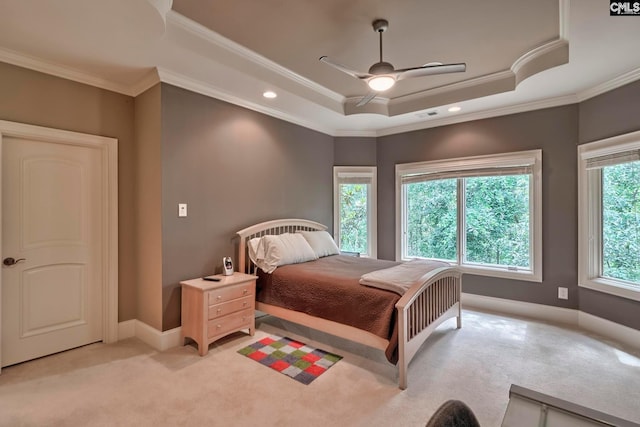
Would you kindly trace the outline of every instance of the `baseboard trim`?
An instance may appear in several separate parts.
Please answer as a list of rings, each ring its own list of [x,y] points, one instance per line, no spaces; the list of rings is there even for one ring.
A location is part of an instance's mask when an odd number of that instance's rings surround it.
[[[159,351],[164,351],[170,348],[181,345],[181,327],[162,332],[136,319],[120,322],[118,329],[118,339],[120,340],[133,337],[137,338]]]
[[[534,318],[540,320],[551,321],[551,322],[575,326],[579,326],[579,315],[577,310],[519,301],[505,299],[472,294],[462,293],[462,303],[463,307],[471,307],[503,313]]]
[[[138,320],[133,319],[127,321],[119,322],[118,327],[118,340],[121,340],[133,337],[135,336],[135,324]]]
[[[463,308],[475,308],[531,318],[539,320],[578,327],[582,329],[619,342],[634,348],[640,348],[640,331],[578,310],[499,298],[463,293],[462,298]],[[136,337],[157,350],[162,351],[182,345],[181,340],[181,327],[162,332],[136,319],[120,322],[118,326],[118,340]]]
[[[545,321],[573,326],[599,335],[607,339],[611,339],[633,348],[640,349],[640,331],[578,310],[499,298],[463,293],[462,298],[463,308],[475,308],[531,318],[538,320]]]
[[[579,326],[583,329],[604,337],[612,339],[634,348],[640,348],[640,331],[584,312],[579,312]]]

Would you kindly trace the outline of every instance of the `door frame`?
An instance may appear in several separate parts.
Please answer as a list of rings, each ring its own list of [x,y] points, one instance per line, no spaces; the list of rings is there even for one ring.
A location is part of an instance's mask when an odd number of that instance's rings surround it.
[[[118,338],[118,181],[117,148],[118,140],[113,138],[13,122],[0,120],[0,243],[2,240],[2,145],[4,137],[13,137],[29,139],[51,143],[88,147],[100,150],[104,173],[102,177],[103,195],[103,204],[107,207],[102,226],[103,236],[103,251],[102,262],[104,267],[103,272],[102,300],[103,306],[103,342],[108,343],[116,342]],[[2,294],[2,277],[0,273],[0,311]],[[2,345],[1,326],[1,312],[0,315],[0,346]],[[2,248],[0,244],[0,259],[3,259]]]

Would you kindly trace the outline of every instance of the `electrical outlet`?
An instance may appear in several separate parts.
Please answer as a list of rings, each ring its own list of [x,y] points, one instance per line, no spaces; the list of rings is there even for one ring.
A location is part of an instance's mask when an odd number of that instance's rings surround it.
[[[558,287],[558,298],[561,299],[568,300],[568,288],[564,287]]]
[[[179,203],[178,206],[178,217],[187,217],[187,204],[185,203]]]

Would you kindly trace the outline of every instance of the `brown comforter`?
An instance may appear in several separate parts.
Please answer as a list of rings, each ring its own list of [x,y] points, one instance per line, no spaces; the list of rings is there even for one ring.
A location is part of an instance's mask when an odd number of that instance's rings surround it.
[[[257,296],[258,301],[348,325],[370,332],[389,341],[385,354],[390,363],[396,363],[398,359],[397,350],[398,342],[395,305],[400,298],[398,294],[388,291],[359,284],[360,277],[365,273],[394,266],[396,262],[340,255],[334,255],[303,263],[278,267],[272,274],[259,273]]]

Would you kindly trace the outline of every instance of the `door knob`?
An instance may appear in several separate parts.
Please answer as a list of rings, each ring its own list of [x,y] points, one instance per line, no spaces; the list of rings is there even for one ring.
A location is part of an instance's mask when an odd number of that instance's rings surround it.
[[[17,259],[17,260],[11,257],[8,257],[3,260],[3,264],[6,266],[11,266],[16,264],[22,261],[24,261],[27,259],[23,258]]]

